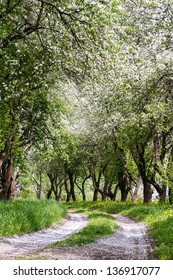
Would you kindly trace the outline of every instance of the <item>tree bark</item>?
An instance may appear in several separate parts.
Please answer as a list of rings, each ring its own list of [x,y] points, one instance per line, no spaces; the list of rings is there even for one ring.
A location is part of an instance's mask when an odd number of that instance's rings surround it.
[[[150,203],[152,200],[152,193],[153,193],[152,189],[151,184],[148,180],[147,173],[146,163],[144,155],[145,153],[145,145],[140,145],[136,144],[136,154],[132,149],[131,151],[132,155],[137,167],[138,167],[139,174],[141,177],[143,184],[143,202],[146,203]]]
[[[33,180],[35,181],[37,187],[36,192],[37,198],[40,199],[41,199],[42,185],[42,173],[40,170],[39,175],[39,181],[37,181],[33,176]],[[51,193],[50,194],[51,196]]]
[[[81,192],[82,193],[82,197],[83,201],[86,201],[85,187],[85,183],[90,177],[90,175],[88,175],[82,182],[82,186],[81,188],[77,182],[77,176],[74,181],[76,185]]]
[[[97,201],[98,199],[98,190],[96,189],[94,189],[93,197],[93,201]]]
[[[97,201],[98,199],[98,194],[101,193],[99,194],[103,195],[103,192],[100,188],[100,183],[102,174],[101,170],[98,175],[98,178],[96,178],[96,174],[94,172],[91,176],[92,180],[94,189],[93,197],[93,201]]]
[[[142,183],[142,181],[141,177],[140,177],[135,186],[135,188],[133,192],[131,189],[130,193],[132,200],[133,203],[136,203],[138,198],[138,192],[140,187]]]
[[[169,187],[169,203],[172,204],[173,204],[173,189]]]
[[[2,188],[0,194],[0,200],[12,200],[14,199],[15,181],[14,169],[13,165],[13,161],[12,154],[7,161],[4,161],[1,167],[1,186]]]
[[[73,172],[68,172],[69,176],[70,186],[70,191],[72,198],[73,201],[76,201],[75,188],[74,180],[73,176],[74,176]]]
[[[71,194],[71,193],[68,189],[68,184],[66,179],[64,182],[66,194],[66,202],[70,202]]]
[[[143,184],[143,201],[145,204],[148,203],[152,202],[152,195],[153,193],[151,185],[146,179],[147,178],[142,178]]]
[[[54,182],[54,178],[55,180],[54,176],[51,175],[53,174],[47,173],[47,175],[50,181],[51,185],[51,186],[47,194],[47,199],[50,199],[52,192],[55,194],[56,194],[55,189]]]

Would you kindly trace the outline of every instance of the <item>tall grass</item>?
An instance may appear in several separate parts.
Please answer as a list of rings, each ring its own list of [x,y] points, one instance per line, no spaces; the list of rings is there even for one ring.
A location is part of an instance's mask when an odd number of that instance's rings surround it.
[[[87,209],[94,209],[108,212],[109,213],[120,213],[137,219],[141,221],[145,222],[149,229],[150,234],[154,238],[156,246],[155,247],[155,252],[158,259],[167,260],[173,260],[173,207],[170,205],[151,204],[151,205],[136,204],[128,203],[121,203],[106,201],[108,202],[88,202],[84,203],[79,202],[74,204],[69,204],[69,207],[73,207],[77,208],[84,207]]]
[[[19,199],[21,200],[16,200],[12,202],[8,202],[4,201],[0,202],[0,236],[7,236],[16,234],[20,234],[33,231],[37,231],[41,229],[49,226],[62,220],[66,215],[67,211],[65,206],[54,201],[40,200],[23,200]]]

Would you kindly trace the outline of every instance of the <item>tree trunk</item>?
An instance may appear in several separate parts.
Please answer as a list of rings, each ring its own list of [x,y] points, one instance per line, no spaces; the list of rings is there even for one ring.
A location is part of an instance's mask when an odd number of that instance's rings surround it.
[[[86,179],[84,179],[82,183],[82,187],[81,188],[77,182],[77,178],[76,177],[74,181],[77,187],[81,192],[82,193],[82,197],[83,201],[86,201],[85,188],[84,187]]]
[[[172,204],[173,204],[173,189],[169,187],[169,203]]]
[[[127,196],[130,190],[131,190],[131,186],[130,188],[129,183],[127,175],[123,169],[118,175],[119,181],[118,185],[121,193],[121,202],[125,202],[127,200]]]
[[[140,177],[135,186],[134,191],[131,190],[130,193],[132,200],[133,203],[136,203],[138,198],[138,192],[140,187],[142,183],[142,181],[141,177]]]
[[[118,183],[115,187],[114,192],[111,196],[111,200],[115,201],[118,191],[119,188]]]
[[[143,201],[144,203],[148,203],[152,202],[152,196],[153,190],[152,192],[151,184],[147,182],[145,178],[142,178],[143,184]]]
[[[107,195],[103,192],[101,196],[102,196],[102,201],[106,201]]]
[[[37,198],[40,199],[41,199],[42,185],[42,173],[40,170],[39,175],[39,181],[38,183],[35,179],[35,181],[37,185]]]
[[[55,178],[51,175],[53,174],[47,173],[47,175],[50,181],[51,185],[50,189],[47,194],[47,199],[50,199],[52,192],[55,194],[54,179]]]
[[[63,180],[64,182],[64,178],[60,178],[62,179],[58,182],[57,183],[57,178],[55,183],[56,191],[56,200],[59,201],[61,197],[62,189],[62,187],[64,184]]]
[[[82,193],[83,201],[86,201],[85,186],[85,182],[92,176],[90,174],[83,180],[82,185]]]
[[[98,190],[96,189],[94,189],[93,197],[93,201],[97,201],[98,199]]]
[[[73,172],[68,172],[69,176],[70,184],[70,191],[72,198],[73,201],[76,201],[75,188],[74,180],[73,175],[74,175]]]
[[[8,160],[3,162],[2,166],[1,167],[1,186],[2,188],[0,194],[0,200],[12,200],[14,199],[15,181],[14,171],[13,164],[13,159],[11,155]]]
[[[51,187],[47,194],[47,199],[50,199],[52,191]]]
[[[82,191],[82,197],[83,201],[86,201],[86,196],[85,191]]]
[[[13,162],[12,157],[9,161],[7,173],[7,178],[6,182],[7,186],[6,184],[7,192],[7,200],[13,200],[14,198],[15,182],[14,171],[13,166]]]
[[[68,189],[68,184],[66,178],[64,182],[66,194],[66,202],[70,202],[71,194],[71,193]]]
[[[98,194],[100,193],[102,196],[103,192],[102,190],[101,192],[100,186],[100,182],[102,174],[103,173],[99,172],[98,177],[98,179],[96,178],[96,174],[95,173],[91,175],[93,176],[91,176],[92,180],[94,189],[93,197],[93,201],[97,201],[98,199]]]
[[[121,202],[125,202],[127,199],[128,194],[131,189],[129,186],[128,188],[127,181],[125,180],[120,183],[121,185],[120,189],[121,191]]]
[[[166,193],[167,187],[163,182],[162,187],[162,193],[159,193],[159,202],[161,203],[165,203],[166,201]]]

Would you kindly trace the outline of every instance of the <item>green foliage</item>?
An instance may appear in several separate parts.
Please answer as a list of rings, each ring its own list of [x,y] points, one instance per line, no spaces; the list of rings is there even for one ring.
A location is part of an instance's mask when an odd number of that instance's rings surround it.
[[[108,2],[94,3],[86,1],[61,1],[59,2],[30,0],[32,1],[1,1],[0,6],[0,66],[1,70],[0,75],[0,158],[2,157],[2,165],[6,165],[4,169],[7,172],[8,167],[6,163],[9,159],[9,154],[17,166],[21,153],[31,146],[39,146],[41,142],[45,144],[52,136],[49,127],[49,121],[55,112],[55,108],[53,102],[53,98],[48,94],[55,84],[64,83],[71,79],[78,81],[82,81],[84,77],[89,72],[88,61],[90,55],[93,59],[100,51],[100,43],[105,32],[106,16],[109,9]],[[62,111],[57,105],[56,111]],[[70,152],[72,147],[68,145]],[[60,95],[54,91],[56,96]],[[7,178],[6,173],[3,178]]]
[[[15,167],[23,166],[23,156],[32,145],[38,149],[39,158],[34,161],[36,177],[41,169],[43,163],[45,173],[50,170],[61,179],[64,174],[64,169],[74,173],[74,177],[81,182],[91,173],[97,177],[101,173],[101,191],[109,185],[110,192],[114,192],[116,186],[120,186],[121,174],[126,174],[128,185],[126,191],[138,181],[140,176],[154,182],[154,186],[160,195],[166,185],[172,186],[170,156],[172,145],[173,112],[172,92],[172,19],[171,14],[173,7],[169,1],[138,1],[135,5],[133,0],[126,1],[110,0],[90,1],[86,0],[62,1],[1,1],[0,6],[0,122],[0,160],[2,157],[3,170],[8,169],[7,163],[10,155],[13,160]],[[156,152],[154,142],[158,133],[161,135],[160,144]],[[5,173],[1,181],[7,177]],[[156,185],[160,186],[160,193]]]
[[[89,219],[89,221],[85,228],[78,233],[73,235],[66,239],[66,240],[55,243],[53,246],[57,247],[72,246],[78,245],[81,246],[95,241],[105,236],[113,234],[118,227],[115,222],[115,219],[109,215],[108,214],[100,213],[96,211],[89,211],[83,210],[86,208],[83,208],[81,203],[81,208],[77,209],[81,212],[82,211],[88,215]]]
[[[26,232],[37,231],[44,228],[52,225],[61,221],[67,214],[66,207],[54,201],[39,200],[27,200],[19,199],[12,202],[13,203],[7,202],[0,202],[0,235],[3,236],[26,233]]]

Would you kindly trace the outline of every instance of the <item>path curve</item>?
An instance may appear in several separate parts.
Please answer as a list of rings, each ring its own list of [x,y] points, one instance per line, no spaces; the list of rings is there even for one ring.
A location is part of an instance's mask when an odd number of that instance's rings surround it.
[[[138,221],[122,215],[118,214],[111,215],[116,219],[118,224],[120,228],[116,233],[108,237],[102,239],[97,242],[88,244],[84,246],[79,246],[60,248],[48,248],[36,255],[41,258],[52,259],[59,259],[84,260],[88,259],[93,260],[148,260],[155,259],[153,252],[154,250],[154,243],[148,233],[147,228],[144,223]]]
[[[18,235],[10,237],[0,237],[0,259],[14,259],[27,253],[42,249],[58,241],[65,239],[71,235],[76,233],[86,226],[88,219],[86,215],[72,211],[68,211],[68,218],[63,221],[62,223],[50,228],[39,231],[26,234],[22,235]]]

